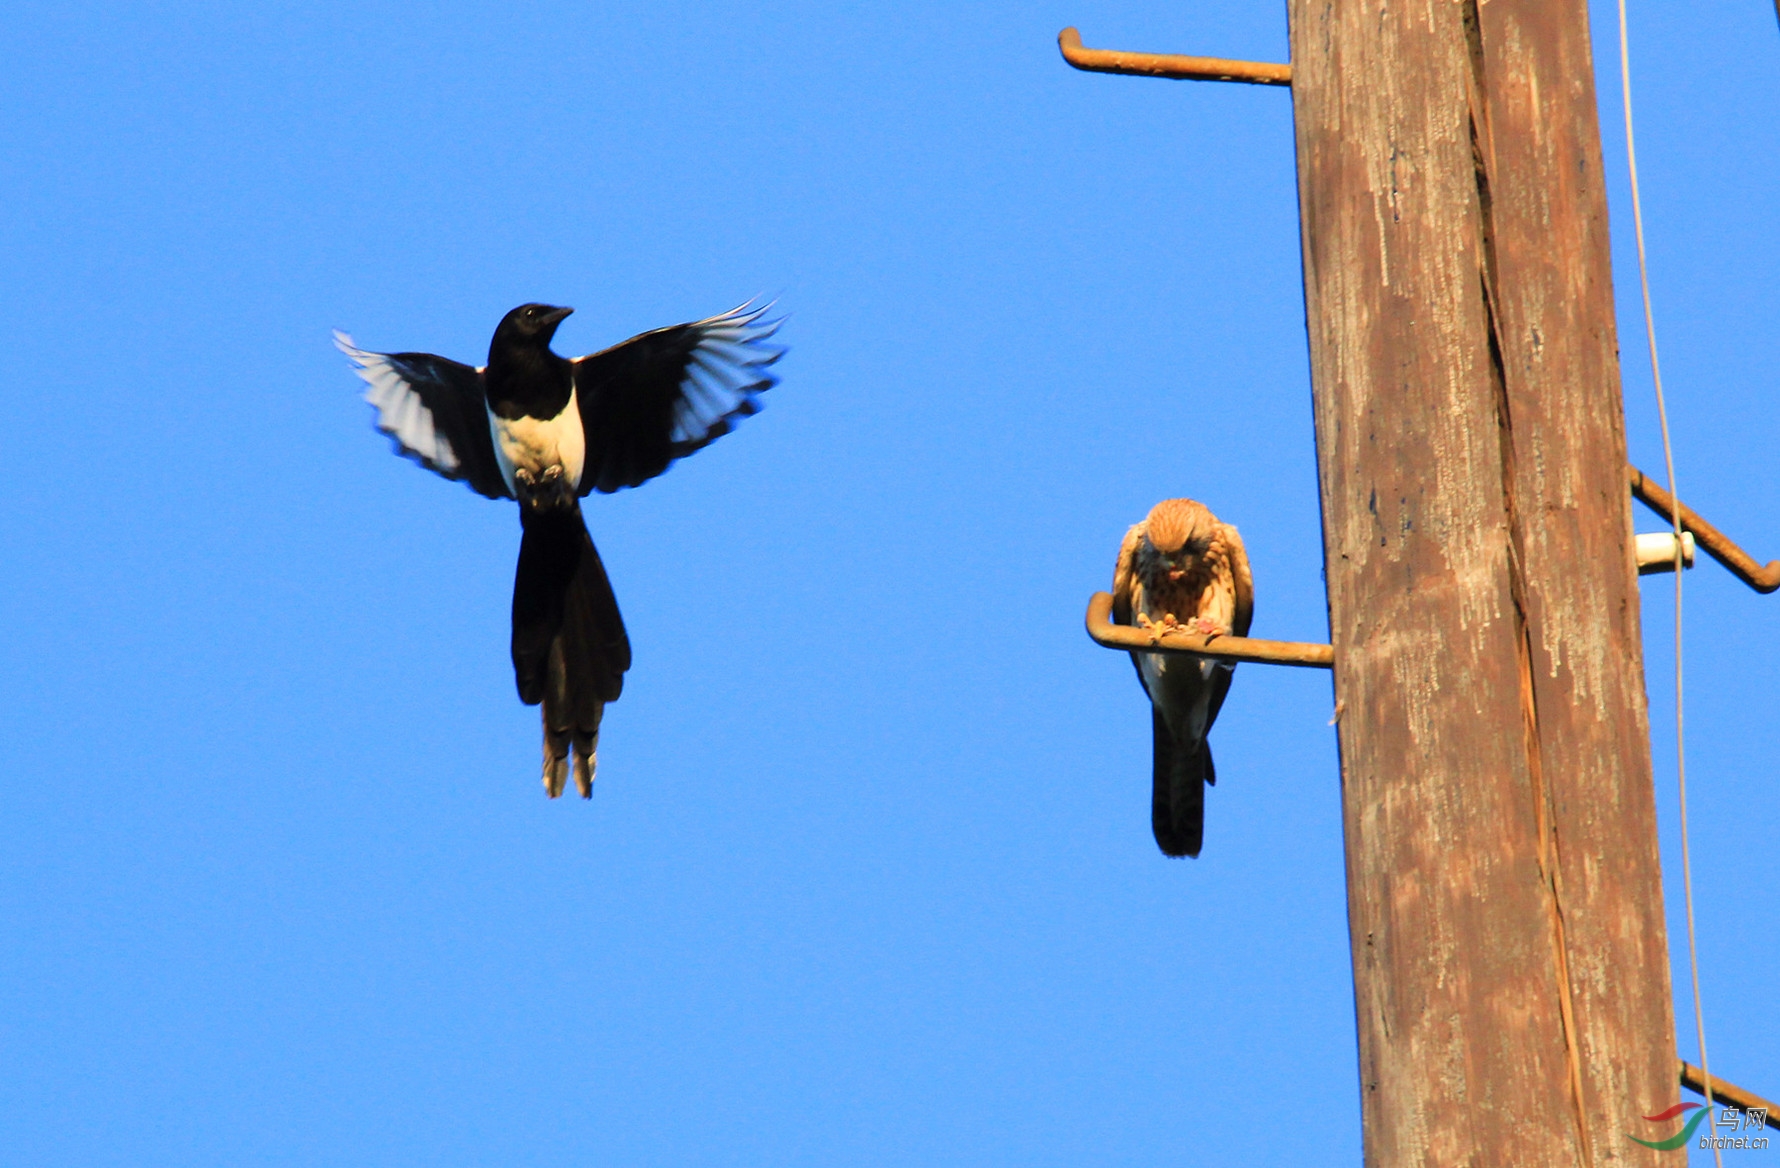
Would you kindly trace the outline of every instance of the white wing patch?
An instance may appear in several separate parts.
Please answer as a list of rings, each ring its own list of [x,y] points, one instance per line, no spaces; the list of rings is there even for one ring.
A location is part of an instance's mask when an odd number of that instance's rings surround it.
[[[335,329],[333,335],[336,347],[358,367],[356,371],[368,386],[364,399],[378,410],[377,429],[393,437],[405,449],[449,475],[458,472],[460,460],[447,439],[435,429],[432,415],[413,386],[405,379],[387,355],[355,348],[350,335]]]
[[[783,355],[784,349],[763,343],[775,334],[784,319],[763,320],[772,303],[754,307],[751,302],[725,313],[695,323],[701,336],[692,353],[681,388],[684,397],[676,410],[671,440],[676,443],[699,442],[728,416],[755,413],[752,395],[771,386],[777,379],[763,371]]]

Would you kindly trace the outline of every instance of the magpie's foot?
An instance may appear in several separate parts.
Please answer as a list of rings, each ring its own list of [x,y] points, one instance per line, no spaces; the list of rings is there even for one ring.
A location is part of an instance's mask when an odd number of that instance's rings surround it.
[[[548,797],[554,799],[562,794],[568,770],[569,738],[567,734],[553,733],[546,724],[543,737],[543,783]]]
[[[561,464],[554,464],[537,472],[521,466],[514,469],[516,492],[521,503],[534,511],[544,511],[566,506],[575,501],[572,486],[567,481]]]
[[[585,799],[591,799],[593,781],[597,766],[597,757],[595,749],[598,737],[597,730],[591,734],[571,732],[574,757],[574,776],[578,792]]]

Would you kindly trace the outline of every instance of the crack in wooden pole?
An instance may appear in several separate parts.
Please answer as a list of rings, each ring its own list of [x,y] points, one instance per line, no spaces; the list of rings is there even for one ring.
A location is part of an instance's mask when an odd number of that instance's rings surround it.
[[[1585,9],[1581,0],[1508,0],[1429,7],[1291,0],[1292,75],[1310,348],[1341,761],[1366,1163],[1659,1164],[1659,1156],[1627,1138],[1677,1090],[1619,385],[1601,164]]]

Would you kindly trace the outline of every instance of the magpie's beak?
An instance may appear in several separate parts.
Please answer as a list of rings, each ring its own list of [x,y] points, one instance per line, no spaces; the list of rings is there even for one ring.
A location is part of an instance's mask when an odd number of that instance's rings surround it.
[[[542,324],[556,324],[574,312],[574,308],[566,307],[556,307],[550,309],[539,318]]]

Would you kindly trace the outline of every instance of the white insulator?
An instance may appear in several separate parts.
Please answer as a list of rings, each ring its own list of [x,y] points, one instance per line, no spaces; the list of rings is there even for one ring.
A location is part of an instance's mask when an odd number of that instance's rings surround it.
[[[1639,575],[1672,571],[1674,567],[1675,553],[1675,538],[1672,532],[1636,534],[1636,558]],[[1682,534],[1682,563],[1685,568],[1691,568],[1694,562],[1695,548],[1695,539],[1691,531]]]

